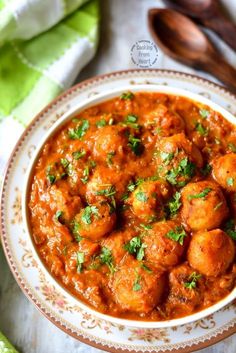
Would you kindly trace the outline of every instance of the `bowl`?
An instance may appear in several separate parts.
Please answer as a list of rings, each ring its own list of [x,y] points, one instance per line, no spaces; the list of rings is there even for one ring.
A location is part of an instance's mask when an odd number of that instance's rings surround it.
[[[31,249],[40,264],[43,271],[50,274],[50,280],[57,289],[59,287],[65,294],[70,296],[72,301],[76,301],[78,306],[94,316],[112,323],[127,326],[145,328],[158,328],[171,327],[186,324],[204,318],[222,308],[236,298],[236,288],[227,296],[213,305],[199,312],[177,319],[162,321],[156,321],[154,322],[123,319],[100,313],[85,304],[68,292],[49,272],[41,260],[38,254],[31,236],[31,232],[29,224],[27,203],[30,185],[32,178],[32,172],[44,145],[46,141],[62,127],[71,118],[85,109],[111,99],[118,96],[123,92],[132,90],[132,92],[150,92],[163,93],[185,97],[208,106],[221,114],[225,119],[234,124],[236,123],[235,117],[233,115],[217,104],[202,96],[180,88],[161,85],[143,84],[119,87],[118,89],[113,89],[102,93],[96,94],[71,108],[57,120],[55,124],[50,128],[42,139],[34,153],[26,174],[25,183],[23,188],[22,203],[23,218],[24,226],[30,238]]]

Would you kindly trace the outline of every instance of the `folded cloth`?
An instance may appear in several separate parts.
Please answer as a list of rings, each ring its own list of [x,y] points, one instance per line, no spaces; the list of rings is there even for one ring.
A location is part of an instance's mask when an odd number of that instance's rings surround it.
[[[0,353],[18,353],[18,352],[10,343],[2,333],[0,331]]]
[[[91,59],[95,53],[98,40],[99,12],[99,0],[14,0],[8,1],[0,0],[0,184],[6,162],[14,145],[24,128],[41,109],[61,92],[72,84],[79,72]],[[17,353],[17,352],[0,331],[0,353]]]
[[[0,46],[0,165],[0,178],[5,164],[11,150],[23,129],[40,110],[60,93],[71,85],[80,71],[91,59],[95,53],[98,41],[99,13],[99,0],[14,0],[10,1],[0,0],[0,43],[5,43]],[[53,25],[62,18],[64,19],[56,25]],[[36,37],[30,38],[40,32]]]

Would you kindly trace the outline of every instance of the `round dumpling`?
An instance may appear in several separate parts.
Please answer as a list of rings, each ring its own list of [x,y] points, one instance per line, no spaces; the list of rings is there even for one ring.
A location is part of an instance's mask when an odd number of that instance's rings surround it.
[[[213,175],[216,181],[224,188],[228,191],[236,191],[236,154],[230,153],[232,154],[227,154],[221,157],[214,161],[213,166]]]
[[[92,240],[98,240],[110,232],[114,228],[116,221],[116,215],[113,209],[106,203],[90,205],[82,209],[79,214],[76,215],[74,221],[78,231],[78,233],[81,237],[88,238]]]
[[[162,222],[154,223],[151,229],[146,232],[145,233],[142,239],[145,252],[145,260],[151,263],[157,267],[170,267],[176,265],[180,260],[185,248],[185,238],[187,235],[183,228],[179,225],[172,221],[164,221]]]
[[[145,181],[139,185],[132,194],[129,201],[132,207],[132,210],[135,216],[146,222],[151,222],[157,219],[163,218],[164,212],[163,199],[169,194],[169,190],[168,183],[157,181]]]
[[[128,311],[138,313],[148,313],[160,302],[162,294],[164,289],[165,283],[165,279],[162,273],[158,272],[154,270],[147,271],[140,266],[140,262],[132,259],[122,266],[115,272],[114,277],[112,284],[112,289],[114,296],[115,301],[119,304],[120,308],[124,311]]]
[[[188,250],[187,257],[190,265],[196,270],[202,274],[208,276],[217,276],[224,273],[228,268],[233,261],[235,254],[235,247],[233,241],[226,233],[219,229],[214,229],[216,230],[195,233],[192,238]]]
[[[217,227],[225,220],[228,215],[228,208],[223,194],[219,185],[214,182],[210,181],[202,181],[194,183],[190,183],[182,189],[182,204],[181,215],[184,222],[190,229],[194,231],[203,230],[209,230]]]
[[[180,133],[169,137],[163,138],[159,141],[157,148],[158,150],[156,154],[156,163],[158,167],[158,171],[159,175],[168,181],[172,185],[180,187],[185,185],[196,173],[197,167],[201,168],[203,164],[202,156],[200,152],[196,146],[190,141],[186,137],[184,133]]]
[[[166,304],[167,312],[172,318],[176,317],[185,316],[190,314],[194,312],[198,305],[201,305],[203,299],[204,287],[203,279],[201,275],[195,271],[186,263],[184,263],[172,269],[169,274],[169,293]]]

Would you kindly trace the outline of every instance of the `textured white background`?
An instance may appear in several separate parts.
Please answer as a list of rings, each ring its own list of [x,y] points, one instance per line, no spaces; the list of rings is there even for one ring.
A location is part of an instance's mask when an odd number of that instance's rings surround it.
[[[41,315],[22,293],[10,272],[1,248],[0,250],[0,330],[8,336],[21,353],[99,353],[100,351],[85,345],[68,336],[57,328]],[[130,50],[133,44],[138,40],[150,38],[147,28],[147,10],[152,7],[164,7],[162,0],[101,0],[102,10],[102,25],[100,46],[97,54],[93,61],[88,65],[78,77],[77,82],[96,75],[116,70],[120,70],[130,68],[135,68],[130,59]],[[201,351],[203,353],[232,353],[236,352],[236,335]],[[159,56],[155,68],[160,68],[171,69],[193,73],[194,71],[168,58],[159,51]],[[223,43],[215,36],[211,36],[219,48],[232,64],[236,67],[236,55]],[[221,0],[234,18],[236,23],[236,0]],[[210,76],[198,71],[198,74],[210,79],[215,80]]]

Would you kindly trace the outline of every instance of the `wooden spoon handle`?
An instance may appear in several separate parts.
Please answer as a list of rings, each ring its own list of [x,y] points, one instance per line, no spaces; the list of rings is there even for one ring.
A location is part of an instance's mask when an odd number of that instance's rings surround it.
[[[222,58],[218,57],[212,57],[209,61],[202,64],[201,67],[203,70],[207,71],[224,83],[229,87],[234,94],[236,94],[236,69],[235,69]]]
[[[236,51],[236,25],[229,20],[222,16],[215,16],[217,17],[212,17],[202,20],[203,25],[211,29],[217,33],[232,49]]]

